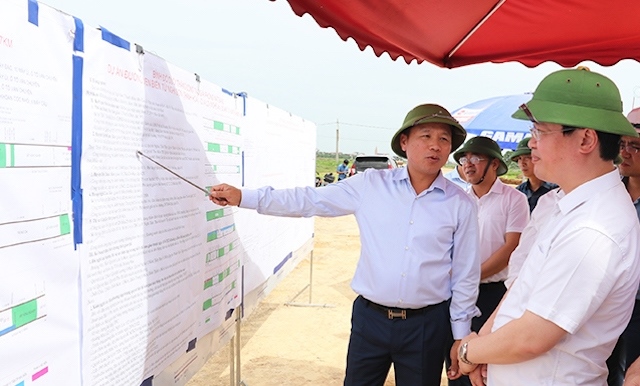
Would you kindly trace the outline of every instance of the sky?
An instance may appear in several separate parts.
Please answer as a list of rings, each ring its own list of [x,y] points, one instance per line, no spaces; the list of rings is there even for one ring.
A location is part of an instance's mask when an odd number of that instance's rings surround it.
[[[317,124],[317,149],[334,153],[336,149],[336,130],[339,129],[338,151],[348,153],[390,153],[390,139],[402,123],[407,112],[421,103],[437,103],[452,111],[475,101],[498,96],[532,92],[543,77],[561,67],[554,63],[544,63],[532,69],[519,63],[481,64],[452,69],[443,69],[429,63],[408,64],[401,58],[394,62],[386,53],[378,58],[370,47],[361,52],[353,40],[343,41],[332,29],[320,28],[311,16],[297,17],[286,0],[108,0],[42,0],[45,4],[82,19],[86,27],[103,27],[184,69],[199,74],[202,78],[231,91],[245,92],[250,96]],[[625,113],[640,105],[640,63],[628,59],[610,67],[603,67],[591,62],[582,63],[591,69],[611,78],[620,88]]]

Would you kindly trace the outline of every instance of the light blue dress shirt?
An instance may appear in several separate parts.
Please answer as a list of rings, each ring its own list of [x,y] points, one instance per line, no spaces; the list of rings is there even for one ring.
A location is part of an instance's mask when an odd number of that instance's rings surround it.
[[[360,229],[361,253],[351,286],[354,291],[369,300],[389,307],[418,308],[440,303],[451,298],[450,313],[454,339],[461,339],[470,332],[471,319],[479,314],[476,304],[480,275],[480,262],[478,252],[478,221],[476,205],[466,193],[439,174],[429,189],[417,194],[410,183],[407,167],[387,170],[370,169],[347,179],[340,183],[318,188],[306,187],[278,190],[266,186],[257,190],[243,189],[240,207],[254,209],[263,214],[294,217],[324,216],[329,217],[354,214]]]
[[[458,171],[457,167],[451,171],[445,174],[444,177],[449,180],[453,182],[460,187],[465,190],[469,189],[468,188],[471,184],[462,179]]]

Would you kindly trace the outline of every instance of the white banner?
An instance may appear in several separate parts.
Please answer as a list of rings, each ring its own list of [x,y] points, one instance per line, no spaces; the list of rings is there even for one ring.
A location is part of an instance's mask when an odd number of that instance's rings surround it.
[[[79,20],[31,0],[0,0],[0,174],[3,184],[0,213],[0,386],[116,385],[137,386],[152,378],[160,384],[184,384],[210,356],[233,336],[235,314],[245,291],[276,283],[302,259],[312,245],[313,219],[272,218],[236,208],[214,206],[203,190],[222,182],[237,186],[272,184],[279,187],[313,184],[315,163],[315,125],[255,99],[251,112],[246,97],[229,92],[142,49],[106,30],[87,27]]]
[[[220,182],[241,183],[242,102],[209,83],[197,81],[194,75],[169,64],[157,56],[135,52],[135,48],[119,46],[111,43],[103,31],[88,31],[85,36],[84,103],[82,179],[84,195],[84,220],[82,253],[83,309],[87,322],[83,327],[84,380],[92,385],[137,384],[157,373],[189,349],[189,343],[219,327],[229,312],[240,304],[240,272],[242,252],[234,219],[236,209],[213,206],[204,193],[165,170],[163,166],[203,188]]]
[[[0,180],[2,184],[0,205],[0,386],[35,386],[80,385],[80,350],[78,290],[79,259],[73,248],[71,201],[71,159],[72,67],[74,19],[49,8],[25,1],[3,0],[0,13]]]

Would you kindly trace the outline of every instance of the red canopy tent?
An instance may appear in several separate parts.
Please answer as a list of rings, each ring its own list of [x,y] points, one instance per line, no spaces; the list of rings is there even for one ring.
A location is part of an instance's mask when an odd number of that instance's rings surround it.
[[[518,61],[531,68],[545,61],[553,61],[565,67],[571,67],[587,59],[602,65],[612,65],[623,59],[640,60],[640,1],[628,0],[421,0],[287,0],[298,17],[308,12],[321,27],[333,27],[342,39],[353,38],[362,50],[371,45],[377,56],[386,51],[394,60],[401,56],[408,64],[415,59],[419,63],[427,61],[442,67],[452,68],[477,63]]]

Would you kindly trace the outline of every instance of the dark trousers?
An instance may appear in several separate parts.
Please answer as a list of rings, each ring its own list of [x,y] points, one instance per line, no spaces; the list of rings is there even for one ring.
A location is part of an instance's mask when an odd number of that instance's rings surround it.
[[[481,328],[499,304],[506,292],[506,288],[503,281],[499,282],[481,283],[479,287],[479,292],[478,299],[476,304],[482,313],[481,316],[473,318],[471,328],[475,332],[479,332]],[[449,380],[449,386],[472,386],[468,376],[463,376],[456,380]],[[445,362],[449,368],[451,360],[448,353],[445,355]]]
[[[611,355],[606,362],[609,373],[607,381],[608,386],[622,386],[627,368],[640,356],[640,301],[636,299],[630,322],[619,339]]]
[[[407,319],[396,317],[392,319],[379,307],[358,295],[353,305],[351,334],[348,348],[345,386],[383,386],[392,363],[395,371],[395,385],[400,386],[439,386],[442,373],[442,356],[450,339],[451,330],[449,312],[449,302],[445,301],[439,304],[427,307],[418,312],[407,313]]]

